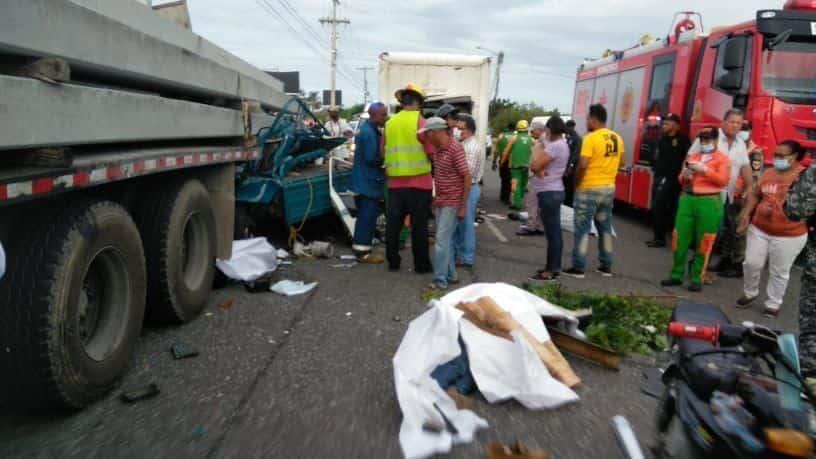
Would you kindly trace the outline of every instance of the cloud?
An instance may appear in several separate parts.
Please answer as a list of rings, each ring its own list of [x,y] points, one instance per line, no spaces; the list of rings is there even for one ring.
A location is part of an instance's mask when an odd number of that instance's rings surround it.
[[[477,53],[476,45],[506,52],[499,95],[523,102],[534,102],[567,112],[571,110],[575,70],[585,57],[598,57],[606,48],[625,49],[635,44],[642,35],[664,36],[668,33],[675,10],[679,8],[702,11],[705,27],[732,24],[752,19],[758,9],[781,7],[761,0],[724,1],[688,0],[681,4],[656,0],[592,0],[584,3],[561,0],[518,0],[512,3],[492,0],[341,0],[340,15],[351,20],[350,26],[340,28],[339,59],[344,76],[338,77],[338,86],[343,92],[346,105],[362,100],[362,73],[357,67],[377,65],[377,58],[382,51],[413,51]],[[328,29],[319,24],[318,19],[329,14],[331,2],[326,0],[189,0],[194,31],[263,69],[296,70],[301,71],[301,85],[307,90],[321,90],[329,87]],[[369,72],[369,90],[376,97],[376,73]],[[311,27],[317,38],[289,12],[288,5]],[[269,8],[277,11],[299,34],[299,39]],[[304,41],[323,51],[314,52]]]

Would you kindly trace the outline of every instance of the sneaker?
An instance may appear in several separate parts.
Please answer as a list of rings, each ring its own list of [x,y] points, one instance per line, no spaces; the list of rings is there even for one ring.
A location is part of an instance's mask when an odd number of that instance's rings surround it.
[[[565,275],[575,278],[580,279],[584,279],[585,277],[585,272],[583,271],[578,270],[574,268],[569,269],[561,272]]]
[[[776,318],[780,312],[780,308],[776,307],[766,306],[763,311],[763,315],[770,318]]]
[[[752,303],[758,298],[757,296],[751,297],[747,297],[744,293],[737,301],[737,307],[741,309],[747,307]]]
[[[688,290],[691,292],[701,292],[702,290],[702,285],[698,283],[691,283],[690,285],[689,283]]]
[[[518,236],[537,236],[544,235],[544,232],[540,230],[527,228],[528,227],[521,227],[515,234]]]
[[[613,274],[610,267],[608,268],[600,267],[596,269],[596,272],[600,274],[604,277],[613,277]]]
[[[666,279],[662,281],[661,282],[661,286],[668,287],[675,286],[679,286],[683,284],[684,283],[680,280],[673,279],[669,278],[671,279]]]
[[[357,262],[363,264],[381,264],[385,262],[385,258],[381,255],[372,253],[357,256]]]
[[[557,281],[560,273],[552,273],[543,269],[527,279],[533,282],[552,282]]]

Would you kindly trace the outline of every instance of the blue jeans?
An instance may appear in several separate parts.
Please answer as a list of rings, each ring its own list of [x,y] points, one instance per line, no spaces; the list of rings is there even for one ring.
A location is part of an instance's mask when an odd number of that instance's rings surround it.
[[[472,184],[466,205],[466,214],[464,220],[458,222],[454,237],[455,243],[455,260],[458,260],[467,265],[473,265],[476,248],[476,229],[475,224],[476,210],[480,197],[480,188],[479,184]]]
[[[599,189],[582,190],[576,191],[574,198],[574,230],[575,242],[573,250],[573,269],[580,271],[586,271],[586,255],[588,250],[589,236],[592,224],[594,220],[598,235],[599,260],[601,268],[611,269],[613,249],[612,220],[612,212],[615,192],[614,188],[597,188]]]
[[[563,248],[563,240],[561,226],[561,207],[565,198],[565,191],[547,191],[537,193],[538,204],[539,208],[539,215],[545,229],[545,233],[548,241],[547,252],[547,263],[545,269],[551,273],[559,273],[561,270],[561,263]]]
[[[458,279],[455,267],[455,261],[453,251],[454,235],[457,225],[457,208],[451,207],[440,207],[435,210],[436,220],[435,250],[433,259],[434,275],[434,281],[439,288],[447,288],[448,281]]]
[[[369,253],[372,249],[372,243],[377,219],[380,212],[380,200],[371,198],[363,195],[357,195],[355,198],[357,210],[357,214],[354,231],[352,250],[357,253]]]

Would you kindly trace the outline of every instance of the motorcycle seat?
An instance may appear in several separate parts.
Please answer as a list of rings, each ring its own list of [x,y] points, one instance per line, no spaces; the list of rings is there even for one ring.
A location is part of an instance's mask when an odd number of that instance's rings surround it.
[[[712,342],[688,338],[679,338],[674,341],[676,348],[672,350],[680,354],[679,365],[692,389],[700,398],[707,400],[716,389],[730,394],[735,390],[737,377],[740,372],[750,368],[751,361],[746,355],[731,353],[713,353],[693,356],[698,353],[717,350],[738,351],[739,347],[731,347],[715,346]],[[672,321],[703,326],[723,325],[732,323],[721,309],[715,306],[704,304],[684,303],[677,306],[673,312]]]

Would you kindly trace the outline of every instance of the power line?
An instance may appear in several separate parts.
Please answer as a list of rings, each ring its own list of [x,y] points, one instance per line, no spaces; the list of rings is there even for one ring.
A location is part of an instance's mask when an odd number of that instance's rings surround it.
[[[338,24],[350,24],[350,20],[346,18],[337,18],[337,5],[339,4],[339,0],[332,0],[332,6],[331,17],[320,18],[319,20],[321,24],[329,24],[331,28],[331,43],[330,82],[331,86],[330,91],[330,105],[335,106],[335,98],[337,66],[337,47],[338,35],[337,28]]]
[[[309,39],[304,37],[298,29],[294,26],[267,0],[256,0],[256,4],[267,13],[276,17],[276,19],[290,30],[293,36],[304,44],[312,51],[320,57],[325,58],[325,49],[319,47],[319,44],[314,43]],[[337,73],[359,90],[363,90],[363,87],[345,71],[342,70]]]

